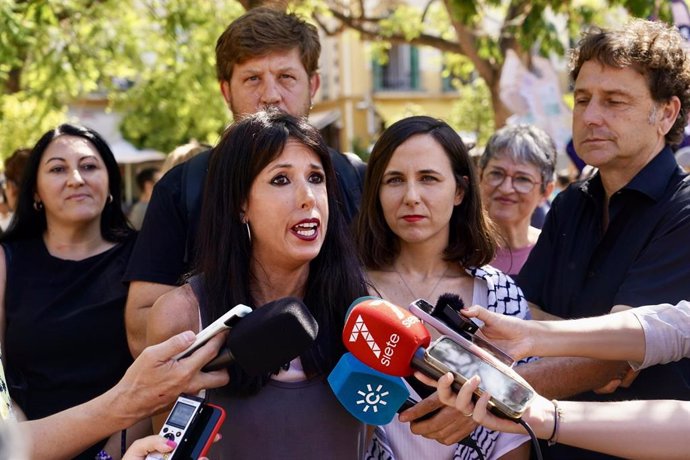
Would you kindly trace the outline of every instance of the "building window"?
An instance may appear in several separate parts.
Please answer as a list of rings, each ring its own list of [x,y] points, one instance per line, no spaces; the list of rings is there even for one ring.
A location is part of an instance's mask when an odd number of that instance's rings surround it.
[[[441,71],[442,85],[442,92],[457,92],[459,87],[469,84],[477,78],[477,76],[474,71],[464,76],[453,71],[452,67],[450,68],[444,63]]]
[[[409,45],[393,45],[389,51],[388,58],[388,62],[384,65],[380,65],[376,60],[373,64],[374,78],[374,88],[378,91],[401,91],[418,90],[420,85],[419,64],[419,53],[417,48]]]
[[[457,88],[453,82],[459,78],[451,74],[450,75],[442,76],[442,91],[445,92],[457,92]],[[443,71],[442,70],[441,75],[443,75]]]

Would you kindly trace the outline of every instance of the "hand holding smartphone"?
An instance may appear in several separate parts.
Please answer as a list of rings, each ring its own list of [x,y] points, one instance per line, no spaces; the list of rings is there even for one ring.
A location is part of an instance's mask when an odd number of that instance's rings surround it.
[[[476,398],[487,392],[491,395],[489,402],[490,410],[499,416],[515,420],[520,418],[536,394],[526,381],[510,368],[472,343],[468,346],[457,342],[445,335],[430,344],[424,354],[424,361],[432,368],[442,374],[449,372],[453,373],[456,384],[461,385],[475,375],[479,375],[481,379],[480,385],[475,392]]]
[[[187,349],[172,358],[178,360],[189,356],[214,336],[220,332],[231,328],[243,317],[252,312],[251,307],[240,304],[231,309],[207,327],[205,328],[197,334],[196,339]]]
[[[512,367],[515,362],[511,356],[490,342],[476,335],[477,329],[476,324],[459,313],[454,311],[447,314],[454,314],[457,318],[452,322],[447,322],[431,314],[435,307],[430,304],[423,299],[417,299],[409,305],[409,311],[424,322],[430,325],[441,333],[450,337],[455,341],[470,348],[473,343],[486,352],[490,354],[507,366]],[[455,325],[463,322],[463,319],[468,325],[460,327],[458,326],[451,327],[450,323]]]

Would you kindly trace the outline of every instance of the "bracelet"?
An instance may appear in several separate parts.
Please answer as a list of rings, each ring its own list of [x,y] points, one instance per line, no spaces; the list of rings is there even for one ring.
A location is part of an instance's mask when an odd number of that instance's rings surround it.
[[[556,444],[558,440],[559,428],[562,416],[562,410],[559,406],[557,400],[553,399],[552,402],[554,406],[554,424],[553,431],[551,435],[547,441],[547,445],[550,447]]]
[[[101,450],[95,457],[95,460],[113,460],[112,456],[109,455],[105,450]]]

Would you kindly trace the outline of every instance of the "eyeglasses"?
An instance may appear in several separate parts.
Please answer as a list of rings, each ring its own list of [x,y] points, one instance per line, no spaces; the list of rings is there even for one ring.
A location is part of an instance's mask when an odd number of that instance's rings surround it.
[[[512,187],[516,192],[524,194],[531,192],[535,185],[541,184],[541,182],[536,182],[528,176],[520,174],[513,175],[509,175],[502,171],[498,170],[492,170],[485,173],[482,178],[488,184],[493,187],[500,187],[508,177],[511,178]]]

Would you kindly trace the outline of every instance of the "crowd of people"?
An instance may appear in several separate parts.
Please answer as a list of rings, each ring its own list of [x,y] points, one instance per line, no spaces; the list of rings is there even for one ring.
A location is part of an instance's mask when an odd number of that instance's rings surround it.
[[[545,459],[628,457],[683,458],[690,450],[690,318],[687,301],[690,297],[690,178],[676,162],[672,148],[680,142],[690,106],[690,63],[677,30],[657,22],[636,19],[621,30],[591,30],[570,55],[574,89],[573,148],[596,173],[555,192],[556,147],[547,134],[533,125],[505,126],[490,138],[476,166],[460,136],[444,121],[426,116],[408,117],[390,125],[375,142],[368,163],[328,147],[317,130],[305,121],[321,82],[317,67],[321,48],[316,28],[295,14],[259,6],[231,23],[216,42],[216,74],[233,120],[215,147],[190,144],[179,151],[185,159],[158,178],[158,170],[144,170],[137,177],[143,198],[127,217],[122,209],[120,171],[106,142],[94,130],[66,123],[44,134],[33,148],[20,151],[5,164],[5,192],[13,216],[0,237],[0,414],[8,425],[15,421],[28,458],[144,458],[151,452],[167,453],[176,446],[156,434],[178,394],[205,391],[205,398],[230,414],[208,456],[214,459],[274,458],[297,459],[528,459],[532,450],[526,432],[517,424],[497,418],[486,409],[490,395],[472,398],[481,380],[474,376],[455,395],[451,376],[406,378],[409,392],[419,401],[382,427],[368,427],[343,408],[324,380],[345,351],[341,336],[349,304],[358,297],[372,295],[404,307],[420,297],[432,301],[445,292],[456,294],[471,306],[462,313],[481,320],[483,334],[519,360],[514,369],[539,393],[523,416],[542,440]],[[319,326],[314,345],[270,374],[252,376],[236,362],[216,371],[202,370],[224,344],[227,333],[217,335],[188,358],[174,359],[200,331],[238,303],[257,309],[284,296],[302,299]],[[551,204],[541,230],[532,226],[532,217],[547,203]]]

